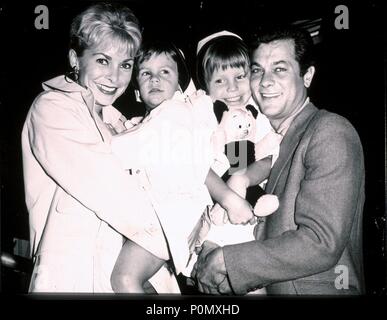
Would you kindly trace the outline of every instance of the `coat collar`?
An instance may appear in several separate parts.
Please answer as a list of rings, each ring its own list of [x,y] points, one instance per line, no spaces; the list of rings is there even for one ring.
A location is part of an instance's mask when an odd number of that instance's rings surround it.
[[[100,133],[103,140],[108,142],[110,139],[110,134],[108,134],[104,123],[110,124],[115,122],[121,117],[121,113],[112,106],[106,106],[102,108],[102,114],[103,122],[97,114],[95,110],[94,97],[90,89],[82,87],[77,83],[63,75],[61,75],[47,81],[42,84],[43,90],[53,90],[60,91],[65,93],[72,94],[72,98],[76,100],[81,103],[86,105],[92,118],[94,121]]]
[[[49,90],[52,89],[61,91],[69,93],[74,92],[78,92],[87,91],[89,90],[85,88],[79,85],[79,84],[68,78],[63,75],[61,75],[44,82],[43,83],[42,85],[45,90]]]
[[[47,81],[42,84],[44,90],[54,90],[61,91],[67,93],[79,93],[79,95],[74,95],[77,100],[86,104],[89,110],[90,114],[94,117],[94,98],[92,93],[90,89],[82,87],[77,83],[63,75],[61,75]]]
[[[309,123],[318,110],[312,103],[308,103],[302,111],[295,117],[283,139],[280,145],[280,149],[279,156],[272,169],[269,178],[268,182],[265,189],[268,194],[273,193],[275,187],[278,181],[280,176],[284,169],[287,163],[293,157],[293,153],[299,142],[301,136],[306,129]]]

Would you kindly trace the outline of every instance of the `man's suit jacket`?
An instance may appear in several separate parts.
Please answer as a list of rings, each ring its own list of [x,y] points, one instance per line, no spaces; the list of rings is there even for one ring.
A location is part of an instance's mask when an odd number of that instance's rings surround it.
[[[231,285],[236,294],[243,294],[258,287],[266,286],[269,294],[321,294],[325,295],[342,294],[360,294],[364,292],[363,277],[362,244],[362,215],[364,199],[364,163],[361,142],[355,130],[346,119],[336,114],[323,110],[319,110],[310,102],[292,122],[281,144],[279,157],[273,167],[265,191],[277,195],[280,203],[279,209],[255,227],[256,241],[224,247],[224,257]]]

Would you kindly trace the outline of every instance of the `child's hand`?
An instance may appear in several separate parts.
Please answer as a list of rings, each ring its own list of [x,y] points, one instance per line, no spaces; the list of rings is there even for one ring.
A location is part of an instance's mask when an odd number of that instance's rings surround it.
[[[210,219],[212,224],[216,225],[221,226],[228,222],[228,216],[225,210],[217,203],[216,203],[211,210],[209,214]]]
[[[140,116],[136,116],[138,117],[132,117],[130,120],[133,125],[137,125],[142,121],[144,117]]]
[[[225,207],[229,220],[233,224],[241,224],[254,223],[256,220],[254,215],[252,206],[244,199],[235,193],[231,193],[228,197],[228,201],[226,202]]]
[[[194,99],[199,98],[203,96],[206,96],[206,92],[204,90],[200,89],[199,89],[195,91],[190,94],[189,97],[190,99]]]
[[[200,108],[201,107],[205,107],[207,110],[208,111],[210,110],[209,106],[212,106],[212,101],[210,97],[206,94],[206,92],[200,89],[196,91],[191,93],[188,97],[188,99],[192,105],[193,105]]]
[[[126,129],[130,129],[135,126],[137,125],[142,121],[143,117],[139,116],[138,117],[134,117],[129,120],[127,120],[124,124],[126,128]]]

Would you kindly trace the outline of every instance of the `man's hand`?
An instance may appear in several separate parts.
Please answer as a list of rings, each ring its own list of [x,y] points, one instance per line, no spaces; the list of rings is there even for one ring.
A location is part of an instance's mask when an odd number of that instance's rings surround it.
[[[191,277],[197,280],[198,288],[201,292],[208,294],[233,294],[228,278],[223,255],[223,249],[216,244],[206,240],[203,244],[200,254],[191,274]]]

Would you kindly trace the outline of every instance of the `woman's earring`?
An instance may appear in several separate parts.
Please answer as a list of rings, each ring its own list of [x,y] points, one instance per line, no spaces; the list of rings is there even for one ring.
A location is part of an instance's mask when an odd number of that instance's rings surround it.
[[[79,78],[79,70],[77,66],[73,66],[72,69],[71,74],[72,72],[73,77],[75,82],[77,82]]]
[[[72,81],[77,82],[79,78],[79,70],[77,66],[73,66],[70,71],[69,71],[65,74],[65,78],[67,82],[71,82]],[[71,80],[68,80],[69,79]]]

